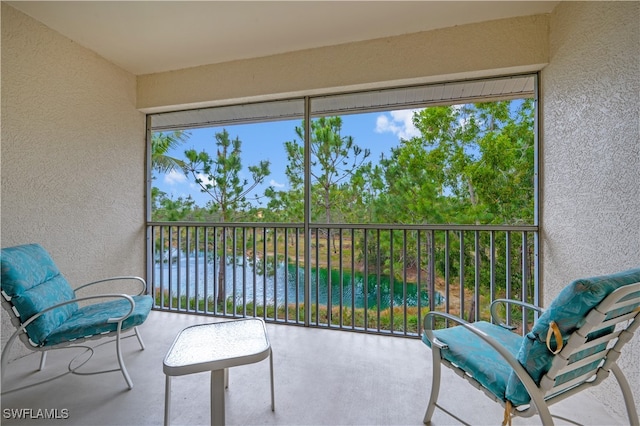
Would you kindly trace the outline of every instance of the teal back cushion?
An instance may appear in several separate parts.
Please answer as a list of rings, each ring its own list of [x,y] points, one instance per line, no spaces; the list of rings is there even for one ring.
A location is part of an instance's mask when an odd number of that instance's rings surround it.
[[[531,330],[523,340],[517,358],[537,384],[549,369],[554,355],[547,349],[546,338],[551,321],[555,321],[562,335],[565,344],[570,335],[584,324],[586,314],[617,288],[634,283],[640,282],[640,267],[615,274],[576,280],[562,290],[536,322]],[[515,373],[511,373],[506,390],[506,398],[516,405],[528,403],[530,398],[524,387]],[[552,339],[554,348],[556,339]]]
[[[62,275],[45,249],[37,244],[29,244],[2,249],[0,254],[1,270],[1,287],[3,292],[11,298],[11,302],[18,312],[22,324],[35,314],[47,308],[62,302],[75,299],[75,295],[71,287]],[[32,341],[38,345],[44,344],[47,336],[69,318],[78,308],[77,303],[71,303],[62,307],[49,311],[36,320],[27,327],[27,333]]]

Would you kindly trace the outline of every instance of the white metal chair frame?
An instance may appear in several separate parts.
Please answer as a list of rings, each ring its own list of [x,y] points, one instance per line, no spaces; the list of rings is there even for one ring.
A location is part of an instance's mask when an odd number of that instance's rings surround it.
[[[549,406],[588,388],[599,384],[613,372],[622,392],[630,425],[638,426],[639,422],[631,387],[616,362],[620,355],[622,347],[633,337],[633,333],[640,325],[640,309],[636,308],[627,314],[607,319],[608,314],[640,302],[640,296],[629,298],[631,294],[640,292],[640,282],[616,289],[586,315],[584,325],[572,333],[567,342],[553,358],[550,368],[537,386],[526,370],[511,353],[493,338],[466,321],[450,314],[430,311],[424,318],[424,334],[431,344],[433,363],[433,376],[430,398],[424,418],[424,423],[429,424],[437,407],[456,418],[453,414],[437,403],[440,385],[441,363],[450,368],[505,408],[505,422],[510,421],[510,415],[529,417],[538,414],[545,425],[554,425]],[[524,406],[511,408],[509,403],[498,397],[486,389],[467,372],[443,358],[440,352],[448,349],[447,344],[440,341],[433,334],[434,318],[443,318],[466,328],[492,347],[511,367],[523,384],[531,397],[531,403]],[[493,322],[509,329],[513,328],[499,321],[497,310],[498,304],[517,305],[542,313],[542,308],[518,300],[498,299],[491,304],[491,314]],[[559,385],[555,385],[556,377],[586,365],[600,358],[604,359],[596,369]],[[599,352],[569,365],[569,357],[573,354],[602,344],[607,343],[605,354]],[[615,330],[611,333],[587,342],[587,335],[615,325]]]
[[[136,336],[142,350],[146,349],[137,326],[132,328],[134,334],[122,337],[122,324],[134,311],[135,303],[131,295],[116,293],[104,294],[75,298],[55,305],[43,310],[32,316],[23,323],[19,315],[11,302],[11,298],[2,290],[2,305],[8,313],[13,324],[17,329],[10,337],[4,346],[0,360],[0,370],[1,378],[4,379],[4,373],[9,362],[9,354],[14,342],[18,336],[28,349],[41,352],[41,356],[38,371],[43,370],[46,360],[46,354],[50,350],[73,348],[81,348],[86,349],[70,361],[66,372],[46,380],[1,392],[5,394],[20,390],[59,378],[70,373],[81,375],[93,375],[121,371],[129,389],[133,389],[133,383],[125,365],[121,347],[121,339]],[[29,338],[26,327],[43,315],[48,312],[68,304],[97,299],[116,299],[122,298],[128,301],[130,305],[128,312],[124,316],[109,319],[107,323],[117,323],[117,330],[108,333],[86,336],[76,339],[49,346],[40,346],[33,343]],[[95,347],[78,344],[86,341],[106,338],[115,337],[116,351],[119,368],[115,369],[85,372],[77,371],[91,359]],[[141,284],[141,290],[134,295],[142,295],[146,290],[146,283],[143,278],[135,276],[117,276],[91,282],[80,286],[74,289],[74,294],[80,290],[98,284],[110,281],[125,280],[135,280]],[[73,366],[77,359],[89,352],[88,357],[77,365]],[[114,340],[110,340],[104,343],[109,343]]]

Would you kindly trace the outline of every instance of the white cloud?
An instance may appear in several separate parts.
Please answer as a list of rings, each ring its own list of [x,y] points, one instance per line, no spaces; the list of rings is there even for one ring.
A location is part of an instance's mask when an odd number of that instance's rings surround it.
[[[285,184],[279,183],[273,179],[271,179],[269,183],[269,184],[275,188],[284,188],[285,186]]]
[[[214,180],[209,179],[208,175],[202,174],[203,173],[199,173],[195,176],[201,181],[201,185],[205,186],[209,184],[213,186],[217,185],[216,184]],[[191,188],[200,188],[200,184],[194,183],[190,183]]]
[[[458,119],[458,123],[461,128],[463,128],[469,123],[469,119],[466,115],[462,114],[464,105],[459,104],[461,105],[452,105],[452,109],[453,109],[455,113],[459,113],[460,114],[460,118]]]
[[[419,111],[420,110],[400,110],[396,111],[392,111],[384,114],[377,117],[375,131],[378,133],[390,132],[402,139],[409,139],[420,135],[419,131],[414,125],[412,120],[414,112]]]
[[[169,185],[174,185],[182,183],[186,181],[187,180],[186,176],[182,173],[178,171],[172,169],[169,173],[164,176],[164,182]]]

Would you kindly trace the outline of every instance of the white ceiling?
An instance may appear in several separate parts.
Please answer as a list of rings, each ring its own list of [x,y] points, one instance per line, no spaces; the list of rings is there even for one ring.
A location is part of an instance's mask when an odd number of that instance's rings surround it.
[[[385,37],[510,17],[550,13],[558,2],[516,1],[264,1],[9,1],[10,5],[130,72],[137,75],[167,71],[209,64],[270,55],[292,51]]]

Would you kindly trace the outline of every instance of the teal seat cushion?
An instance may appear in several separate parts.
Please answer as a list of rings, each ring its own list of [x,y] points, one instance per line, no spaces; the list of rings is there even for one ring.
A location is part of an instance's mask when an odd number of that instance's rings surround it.
[[[107,323],[107,319],[121,317],[127,313],[130,308],[130,302],[122,298],[91,305],[78,309],[70,318],[48,336],[44,342],[44,346],[49,346],[85,337],[117,331],[117,323]],[[152,297],[148,295],[142,296],[132,296],[135,303],[135,308],[133,313],[122,323],[122,331],[140,325],[145,321],[152,307]]]
[[[505,392],[512,369],[506,361],[488,344],[472,332],[461,326],[456,326],[433,331],[436,338],[449,346],[441,351],[441,356],[445,359],[454,364],[469,374],[501,400],[505,400]],[[498,341],[503,346],[515,357],[522,344],[522,337],[502,327],[482,321],[471,324]],[[430,346],[429,340],[423,335],[423,342]]]
[[[574,331],[584,325],[586,314],[616,289],[633,283],[640,282],[640,268],[608,275],[576,280],[562,290],[545,312],[541,315],[523,341],[517,355],[518,360],[528,372],[537,385],[545,373],[549,371],[553,357],[546,344],[546,338],[551,321],[555,321],[562,335],[564,344]],[[509,378],[506,393],[506,398],[516,405],[528,403],[530,398],[524,386],[513,372]],[[578,354],[581,359],[589,354]],[[556,347],[555,339],[552,339],[552,346]],[[598,337],[589,335],[589,340]],[[604,347],[598,347],[595,351],[604,349]],[[560,378],[565,381],[571,378]]]
[[[75,299],[74,291],[62,275],[45,249],[36,244],[29,244],[20,246],[5,248],[0,252],[1,272],[1,279],[0,283],[2,290],[11,300],[23,323],[35,314],[47,308],[63,302]],[[71,303],[46,313],[27,326],[27,333],[32,342],[40,346],[46,337],[74,314],[78,308],[77,303]]]

